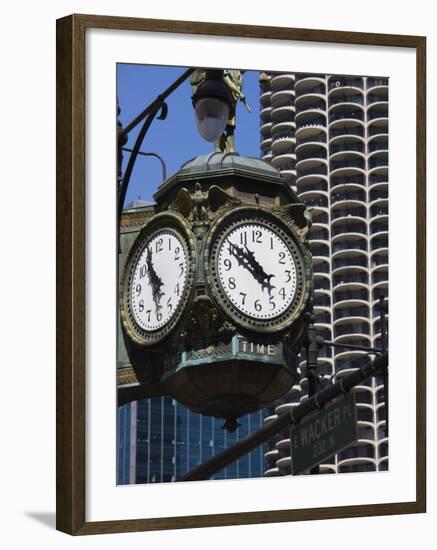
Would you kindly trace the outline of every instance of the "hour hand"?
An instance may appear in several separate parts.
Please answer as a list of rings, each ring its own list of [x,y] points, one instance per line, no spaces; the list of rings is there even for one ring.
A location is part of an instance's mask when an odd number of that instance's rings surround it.
[[[229,252],[236,258],[239,265],[241,265],[247,269],[261,286],[262,290],[267,289],[269,295],[271,295],[271,291],[276,287],[269,282],[275,274],[267,274],[256,259],[254,253],[245,245],[245,249],[235,244],[229,242]]]
[[[147,271],[150,284],[152,288],[152,293],[153,299],[155,303],[155,308],[157,314],[161,308],[160,301],[164,293],[160,291],[163,284],[161,279],[156,272],[153,265],[152,258],[152,252],[150,248],[147,248],[147,256],[146,261],[148,269]]]

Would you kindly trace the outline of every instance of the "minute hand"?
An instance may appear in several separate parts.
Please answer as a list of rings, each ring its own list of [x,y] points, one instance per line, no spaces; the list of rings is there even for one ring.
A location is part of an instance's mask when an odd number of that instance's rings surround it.
[[[256,259],[254,253],[248,249],[246,244],[244,249],[233,243],[229,243],[229,252],[237,259],[238,263],[247,269],[261,286],[263,291],[266,288],[270,296],[272,290],[276,287],[271,284],[270,281],[274,274],[267,274]]]

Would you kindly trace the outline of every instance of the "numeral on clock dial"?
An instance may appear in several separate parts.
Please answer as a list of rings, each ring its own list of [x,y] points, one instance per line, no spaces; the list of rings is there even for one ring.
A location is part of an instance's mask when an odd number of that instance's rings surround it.
[[[156,330],[168,323],[175,314],[185,289],[187,280],[187,257],[182,240],[175,232],[168,230],[161,230],[153,235],[146,243],[133,269],[130,284],[130,303],[133,316],[137,324],[146,331]]]
[[[236,308],[248,316],[257,319],[273,319],[282,313],[290,306],[296,293],[297,281],[295,260],[287,242],[277,233],[269,227],[260,223],[248,222],[231,230],[222,241],[218,251],[217,260],[217,267],[219,279],[225,294]]]

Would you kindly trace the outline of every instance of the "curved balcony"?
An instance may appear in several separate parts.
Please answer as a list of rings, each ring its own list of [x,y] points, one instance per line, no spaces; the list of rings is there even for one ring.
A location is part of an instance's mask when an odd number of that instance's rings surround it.
[[[357,305],[352,305],[337,307],[335,307],[334,314],[334,322],[342,321],[351,319],[358,318],[365,320],[369,317],[369,306]]]
[[[358,77],[339,75],[332,75],[329,79],[328,87],[329,89],[329,93],[331,94],[333,90],[337,89],[346,88],[355,88],[359,90],[364,90],[364,85],[362,77]]]
[[[364,121],[365,119],[364,109],[360,106],[352,103],[343,103],[332,106],[329,113],[328,117],[330,125],[331,124],[340,120],[353,120]]]
[[[318,293],[318,294],[314,296],[314,308],[329,308],[331,305],[331,299],[329,295],[327,294],[322,293]]]
[[[376,201],[374,202],[376,203],[371,204],[370,209],[370,217],[373,218],[379,218],[383,216],[388,216],[389,207],[388,204],[388,200],[386,199],[380,199]]]
[[[369,186],[375,182],[380,183],[388,183],[389,176],[388,173],[388,166],[380,165],[382,166],[374,166],[373,168],[369,168],[368,172],[368,176]]]
[[[295,135],[295,125],[294,118],[293,120],[289,120],[280,122],[275,122],[275,123],[272,127],[271,131],[273,139],[285,133],[291,133],[294,137]]]
[[[320,327],[323,328],[329,328],[331,325],[331,321],[332,321],[330,312],[328,311],[320,311],[316,316],[315,323],[317,326],[322,325],[326,325],[326,327]],[[330,351],[329,349],[328,347],[328,351]],[[330,354],[329,357],[331,356]]]
[[[272,152],[276,155],[281,155],[287,153],[294,155],[295,151],[295,140],[294,135],[290,132],[285,132],[281,134],[275,135],[272,139]]]
[[[369,107],[376,103],[382,103],[380,102],[388,103],[388,87],[380,87],[382,88],[375,89],[371,91],[368,91],[367,96],[367,106]]]
[[[300,95],[297,100],[296,98],[296,103],[298,107],[298,112],[296,116],[308,111],[315,110],[325,112],[326,110],[326,103],[325,99],[323,95],[309,94],[304,95]]]
[[[307,133],[306,137],[302,137],[302,131],[296,144],[296,149],[302,147],[307,144],[311,144],[313,145],[318,144],[321,146],[326,146],[327,138],[325,129],[321,130],[320,128],[316,127],[309,127]]]
[[[365,185],[365,170],[362,168],[346,166],[335,168],[331,167],[331,179],[337,186],[339,181],[346,183],[361,182],[361,185]],[[331,189],[333,186],[331,184]]]
[[[294,107],[288,106],[284,106],[280,107],[277,107],[272,110],[271,115],[271,119],[274,124],[278,123],[287,122],[294,122],[295,118]]]
[[[373,332],[374,336],[380,340],[381,338],[381,323],[379,319],[378,319],[373,322]],[[378,403],[382,402],[383,401],[382,397],[380,400],[380,397],[384,395],[383,390],[384,392],[383,387],[378,393],[377,395],[378,399]]]
[[[329,96],[329,102],[330,108],[336,105],[345,104],[364,105],[364,96],[362,91],[356,88],[351,87],[347,88],[343,87],[338,88],[334,88],[330,91]]]
[[[318,224],[327,225],[329,224],[329,216],[327,212],[322,210],[318,211],[313,209],[312,214],[312,224],[314,225]],[[325,188],[320,190],[325,191]]]
[[[377,461],[369,458],[354,458],[356,459],[346,460],[340,464],[337,464],[337,469],[338,473],[345,474],[351,474],[357,472],[375,472],[377,467]]]
[[[368,289],[368,282],[361,282],[360,279],[365,280],[365,276],[358,276],[354,277],[352,273],[350,277],[340,277],[333,283],[333,287],[335,291],[349,291],[363,288]]]
[[[385,404],[381,403],[383,404],[378,405],[377,408],[376,413],[376,417],[378,422],[385,421],[386,419],[386,413]]]
[[[275,408],[276,413],[279,415],[283,414],[292,410],[300,400],[301,397],[300,393],[302,392],[297,392],[300,394],[295,396],[294,401],[292,404],[291,399],[287,400],[290,402],[282,403]],[[277,448],[278,446],[279,441],[276,445]]]
[[[333,287],[335,288],[344,285],[349,284],[368,285],[369,279],[367,269],[359,267],[347,269],[333,275]]]
[[[293,190],[295,190],[296,181],[295,183],[296,175],[296,171],[292,169],[284,168],[280,170],[280,175],[286,180],[287,180],[288,184],[293,187]]]
[[[377,271],[372,272],[371,276],[372,284],[373,286],[377,285],[380,283],[387,283],[388,281],[388,272],[387,267],[383,268],[384,267],[379,267]]]
[[[388,151],[388,136],[386,135],[379,135],[370,140],[369,139],[368,148],[368,153],[372,153],[376,151]]]
[[[388,102],[380,102],[374,104],[368,108],[367,113],[367,120],[372,121],[376,119],[388,119]]]
[[[388,221],[388,217],[386,216],[381,216],[381,217],[370,223],[370,233],[373,237],[374,236],[380,233],[387,233],[389,229]]]
[[[265,123],[271,121],[271,116],[273,108],[270,104],[269,106],[265,107],[264,108],[260,110],[260,117],[261,121]]]
[[[290,153],[286,153],[279,155],[273,157],[271,163],[273,166],[279,170],[296,170],[296,164],[295,160],[297,155]]]
[[[386,437],[384,437],[380,439],[378,443],[378,451],[380,456],[387,456],[388,454],[388,438]]]
[[[352,169],[350,168],[357,169],[363,171],[365,170],[365,160],[363,156],[358,153],[338,153],[334,158],[330,160],[330,164],[331,174],[337,170]]]
[[[339,466],[343,466],[347,464],[351,464],[353,459],[355,461],[364,459],[371,460],[375,459],[375,447],[373,442],[364,441],[366,442],[358,442],[352,446],[338,453],[338,457],[337,458]]]
[[[340,137],[353,136],[364,137],[364,130],[363,123],[359,120],[350,119],[346,121],[337,121],[333,122],[330,128],[330,137],[331,141]]]
[[[355,267],[362,267],[367,268],[368,264],[368,259],[366,254],[360,251],[351,251],[353,252],[339,253],[332,257],[332,268],[333,272],[338,269],[344,268]]]
[[[334,190],[331,190],[331,204],[334,205],[337,203],[351,203],[351,208],[354,208],[355,203],[366,203],[366,192],[360,187],[354,184],[344,184],[340,186],[336,186]],[[333,207],[337,209],[337,206]],[[343,209],[344,205],[341,206]]]
[[[327,149],[325,143],[320,143],[308,142],[304,144],[299,144],[299,162],[309,159],[322,159],[327,160]]]
[[[303,128],[309,126],[319,126],[326,127],[326,116],[324,110],[315,108],[313,108],[297,113],[295,117],[296,128],[298,129]]]
[[[326,80],[324,76],[317,75],[315,74],[300,73],[296,74],[295,88],[296,96],[301,95],[305,93],[310,93],[311,90],[317,89],[321,90],[318,93],[324,94],[326,89]]]
[[[272,158],[273,158],[273,155],[271,150],[268,150],[266,153],[261,156],[261,159],[266,162],[270,163]]]
[[[265,153],[270,150],[271,150],[272,140],[271,136],[267,138],[262,140],[260,144],[260,146],[261,150]]]
[[[388,181],[388,173],[387,169],[374,169],[370,175],[369,173],[369,185],[373,186],[375,184],[383,184],[387,185]],[[377,188],[381,187],[383,186],[377,186],[379,187]]]
[[[264,472],[264,477],[277,477],[281,475],[279,468],[275,467],[271,468],[270,468]]]
[[[347,350],[347,349],[341,352],[342,348],[337,348],[334,364],[335,364],[336,378],[338,378],[337,374],[341,372],[343,377],[345,370],[349,371],[353,371],[364,366],[368,364],[368,356],[367,352],[358,350]],[[364,346],[368,346],[368,339],[362,340],[360,336],[356,341],[362,341]]]
[[[347,170],[330,176],[331,188],[332,192],[334,188],[340,192],[343,190],[337,188],[337,186],[351,186],[355,189],[359,186],[366,187],[366,179],[364,174],[356,171]]]
[[[324,228],[321,228],[313,225],[310,231],[309,238],[311,240],[329,241],[329,230]],[[325,272],[325,268],[318,265],[319,269],[315,269],[314,271],[314,275],[318,274],[319,273],[329,273],[329,267]]]
[[[369,138],[375,138],[375,136],[383,136],[388,135],[388,122],[387,118],[375,118],[368,122],[368,134]]]
[[[346,336],[365,336],[370,337],[370,325],[368,321],[363,320],[359,322],[347,323],[334,326],[334,335],[336,339]]]
[[[273,76],[270,81],[270,87],[273,93],[274,92],[280,91],[284,89],[288,89],[292,88],[295,81],[295,75],[291,73],[280,73]]]
[[[338,237],[335,241],[332,242],[332,248],[333,254],[342,251],[363,251],[367,252],[368,248],[367,242],[367,238],[360,234],[346,234],[342,237]]]
[[[295,101],[295,94],[294,90],[287,89],[283,89],[276,92],[272,93],[271,98],[271,104],[274,108],[287,106],[294,107]]]
[[[363,155],[365,154],[365,146],[363,140],[358,136],[341,136],[332,141],[331,139],[330,146],[330,152],[331,156],[338,153],[349,152],[359,153]]]
[[[319,242],[310,242],[310,247],[313,258],[318,258],[316,257],[325,258],[329,258],[330,254],[329,245]]]
[[[331,221],[342,219],[340,218],[347,218],[348,220],[351,218],[359,218],[366,219],[367,215],[367,210],[361,201],[349,199],[345,199],[341,200],[338,200],[334,206],[331,211]]]
[[[298,178],[302,178],[308,176],[327,176],[327,165],[325,161],[318,160],[317,164],[304,167],[299,167],[298,172]]]
[[[316,273],[313,278],[313,285],[314,291],[322,291],[320,290],[330,291],[331,287],[331,284],[329,275],[324,274]]]
[[[322,262],[318,261],[313,263],[313,271],[314,275],[319,275],[319,274],[323,275],[327,275],[329,274],[331,270],[329,268],[329,262],[322,261]],[[316,237],[316,240],[322,241],[325,239],[320,239]]]
[[[311,179],[309,178],[305,178],[300,180],[297,186],[297,192],[299,196],[308,193],[322,191],[320,192],[327,193],[328,191],[328,186],[327,181],[321,178],[315,178]],[[319,218],[317,219],[322,219],[326,221],[316,221],[316,220],[313,214],[312,224],[314,225],[318,223],[328,224],[328,214],[318,213]]]
[[[366,440],[371,442],[375,442],[375,431],[373,425],[369,423],[361,422],[356,424],[358,424],[358,436],[360,440]]]
[[[276,466],[276,461],[279,457],[279,453],[277,449],[273,448],[264,453],[264,457],[269,464],[269,466],[274,467]]]
[[[375,253],[371,256],[370,262],[371,268],[377,268],[380,266],[388,266],[388,250],[386,251],[382,251]]]
[[[263,124],[262,124],[260,128],[260,132],[262,137],[265,138],[270,138],[271,136],[272,126],[273,126],[272,122],[267,122]]]
[[[377,201],[386,201],[389,196],[388,187],[385,183],[384,185],[375,186],[374,185],[370,191],[369,195],[370,201],[371,204]]]
[[[265,107],[271,104],[271,100],[272,92],[269,88],[261,93],[260,98],[259,96],[261,106],[264,107]]]
[[[379,303],[381,296],[385,298],[386,300],[388,297],[388,289],[387,287],[385,287],[380,288],[376,288],[372,289],[372,305],[375,306]]]
[[[369,293],[367,288],[356,288],[358,289],[343,290],[339,289],[334,291],[334,308],[341,304],[347,301],[354,302],[368,302],[369,297]]]
[[[317,135],[323,134],[327,131],[325,122],[322,118],[321,120],[314,123],[303,124],[299,126],[296,126],[296,132],[295,136],[296,136],[297,143],[301,143],[308,138]]]
[[[334,241],[336,237],[343,235],[348,236],[350,233],[363,235],[367,235],[367,224],[363,221],[359,219],[350,218],[352,219],[339,218],[332,223],[331,228],[331,235]]]
[[[373,170],[375,168],[383,167],[388,168],[388,156],[386,152],[381,151],[377,151],[372,154],[372,156],[369,156],[368,161],[368,165],[369,171]]]
[[[320,193],[316,193],[318,194],[305,199],[305,204],[309,207],[327,208],[328,206],[328,198],[327,196],[323,196],[322,197]]]
[[[378,87],[384,87],[388,86],[388,78],[380,77],[368,77],[367,80],[367,89],[368,91],[373,88]]]
[[[320,94],[312,93],[305,93],[307,94],[302,94],[296,97],[295,105],[297,110],[297,114],[308,111],[312,109],[322,110],[320,111],[326,112],[326,103],[325,96]]]
[[[296,102],[306,101],[308,96],[309,99],[314,98],[325,98],[326,90],[325,84],[318,83],[311,85],[306,85],[309,81],[306,83],[301,80],[297,91],[295,91]]]

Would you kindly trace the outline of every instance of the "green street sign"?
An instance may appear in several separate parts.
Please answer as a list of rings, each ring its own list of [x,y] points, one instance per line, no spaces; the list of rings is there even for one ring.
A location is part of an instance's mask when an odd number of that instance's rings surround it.
[[[299,424],[291,428],[291,442],[292,474],[297,475],[321,463],[334,454],[349,446],[357,440],[357,428],[355,394],[349,394],[332,402],[316,413],[301,420]]]

